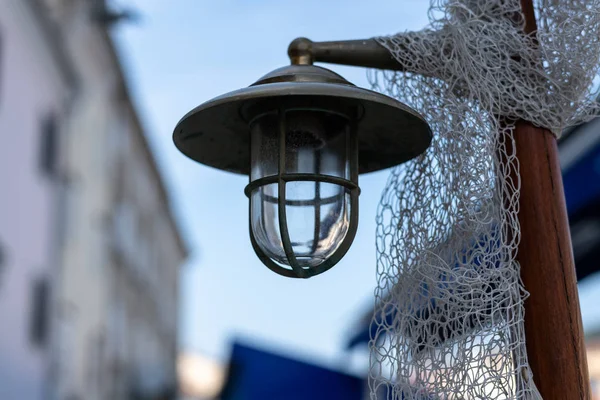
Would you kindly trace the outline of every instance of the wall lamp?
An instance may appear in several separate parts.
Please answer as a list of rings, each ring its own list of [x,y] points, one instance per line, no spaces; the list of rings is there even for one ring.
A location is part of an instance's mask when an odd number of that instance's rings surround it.
[[[429,147],[432,137],[430,127],[418,113],[406,105],[383,94],[357,87],[332,71],[312,64],[322,62],[394,70],[402,69],[389,52],[374,39],[330,42],[315,42],[299,37],[291,43],[288,52],[292,64],[270,72],[248,87],[219,96],[195,108],[182,118],[176,127],[173,136],[175,145],[183,154],[200,163],[223,170],[249,176],[249,183],[244,190],[249,199],[250,240],[257,255],[270,270],[287,277],[306,278],[325,272],[339,262],[351,246],[358,224],[359,175],[399,165],[423,153]]]

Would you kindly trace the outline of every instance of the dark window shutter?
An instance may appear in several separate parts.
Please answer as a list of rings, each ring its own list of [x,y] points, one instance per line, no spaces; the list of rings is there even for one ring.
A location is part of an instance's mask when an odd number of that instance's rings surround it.
[[[48,334],[49,322],[49,302],[50,298],[49,294],[49,284],[47,279],[40,279],[35,281],[32,290],[30,322],[30,339],[32,343],[38,346],[43,346],[46,342]]]
[[[41,130],[40,165],[41,170],[46,174],[51,176],[55,174],[57,168],[58,148],[57,125],[55,116],[52,114],[45,118],[42,122]]]

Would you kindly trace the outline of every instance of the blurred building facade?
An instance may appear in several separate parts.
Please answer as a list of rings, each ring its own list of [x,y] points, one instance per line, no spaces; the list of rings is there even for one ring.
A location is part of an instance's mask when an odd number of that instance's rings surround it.
[[[177,387],[178,270],[186,257],[186,249],[172,214],[164,184],[134,108],[109,31],[116,18],[101,0],[9,0],[0,3],[0,133],[12,133],[0,135],[0,181],[3,187],[0,214],[0,286],[0,313],[9,329],[2,329],[0,347],[0,399],[133,399],[175,398]]]
[[[0,317],[2,324],[0,331],[0,399],[44,399],[48,388],[48,374],[52,352],[52,336],[50,316],[52,311],[51,296],[58,265],[57,242],[59,223],[58,214],[60,183],[60,149],[74,87],[74,78],[68,60],[50,26],[33,2],[20,0],[0,1]]]
[[[70,121],[65,194],[69,215],[63,246],[62,275],[57,321],[59,332],[55,393],[57,398],[114,399],[173,397],[177,389],[176,368],[179,267],[186,256],[186,251],[171,213],[165,188],[130,98],[118,58],[109,33],[113,20],[103,1],[49,1],[50,7],[79,77],[78,100]]]

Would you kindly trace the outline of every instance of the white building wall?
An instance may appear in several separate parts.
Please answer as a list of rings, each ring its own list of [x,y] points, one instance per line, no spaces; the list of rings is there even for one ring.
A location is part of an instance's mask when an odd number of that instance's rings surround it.
[[[2,0],[0,4],[0,245],[4,254],[4,262],[0,269],[0,320],[2,324],[0,337],[0,399],[45,399],[50,333],[42,344],[34,344],[30,336],[31,314],[33,306],[32,296],[35,283],[45,279],[52,291],[52,276],[56,268],[53,250],[56,228],[57,187],[55,177],[44,173],[40,166],[40,157],[44,132],[42,123],[52,115],[56,115],[57,151],[59,146],[61,119],[64,115],[69,96],[69,86],[59,65],[52,53],[46,36],[28,0]]]
[[[111,237],[115,238],[115,255],[112,314],[119,315],[121,305],[126,309],[127,319],[125,332],[126,350],[111,355],[117,363],[121,362],[121,368],[128,371],[131,388],[146,394],[156,394],[170,386],[176,384],[175,364],[177,344],[177,322],[178,309],[177,286],[172,282],[178,282],[179,268],[185,257],[185,251],[178,240],[178,233],[171,221],[167,204],[161,191],[161,183],[157,178],[141,136],[132,122],[125,138],[127,151],[119,151],[117,173],[119,185],[115,199],[115,209],[119,210],[114,219]],[[117,338],[111,342],[121,342]]]
[[[91,6],[103,2],[45,0],[54,7],[54,13],[65,37],[65,43],[79,77],[78,97],[68,125],[69,134],[66,196],[69,213],[62,255],[62,274],[56,319],[59,332],[55,394],[56,399],[128,399],[129,391],[163,383],[175,383],[174,369],[177,334],[177,301],[169,303],[170,327],[165,327],[156,310],[163,308],[163,298],[172,299],[173,285],[165,289],[158,273],[166,273],[169,281],[177,282],[179,267],[185,256],[178,231],[173,223],[159,176],[122,80],[122,75],[106,28],[93,20]],[[172,255],[157,261],[156,254],[163,253],[164,246],[170,246],[166,252]],[[162,236],[170,238],[162,244]],[[156,224],[157,219],[168,223]]]
[[[131,389],[154,390],[175,382],[175,362],[177,342],[177,287],[179,267],[185,257],[185,251],[172,218],[161,180],[122,81],[122,75],[106,28],[93,21],[91,7],[102,3],[83,0],[2,0],[0,4],[0,251],[3,255],[0,267],[0,355],[0,399],[126,399]],[[33,345],[29,336],[32,286],[46,277],[52,292],[46,301],[51,317],[47,340],[43,346]],[[60,128],[60,158],[56,176],[47,176],[40,171],[40,152],[43,120],[54,113]],[[51,15],[62,34],[61,46],[65,49],[76,74],[76,96],[71,99],[71,84],[52,52],[56,43],[47,44],[48,32],[38,22],[40,9],[31,6],[50,5],[46,18]],[[117,198],[120,179],[125,179],[126,194],[122,203]]]
[[[105,223],[110,214],[111,182],[108,175],[107,161],[109,157],[108,139],[118,127],[119,113],[115,106],[118,96],[116,83],[118,74],[111,62],[101,28],[91,20],[90,7],[94,2],[84,1],[58,2],[48,2],[57,8],[54,13],[63,35],[63,44],[71,59],[79,79],[77,96],[67,124],[68,137],[65,172],[66,182],[65,190],[67,220],[61,253],[61,272],[55,319],[57,334],[55,363],[56,367],[53,397],[59,399],[69,398],[90,400],[106,398],[104,358],[107,326],[112,322],[107,319],[106,307],[108,292]]]

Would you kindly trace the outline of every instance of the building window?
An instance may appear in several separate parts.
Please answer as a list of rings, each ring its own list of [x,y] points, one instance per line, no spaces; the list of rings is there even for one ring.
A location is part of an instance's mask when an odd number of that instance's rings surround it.
[[[43,173],[51,176],[55,174],[57,169],[58,153],[58,132],[55,114],[50,114],[42,121],[40,147],[40,167]]]
[[[47,340],[49,324],[49,302],[50,298],[49,293],[49,284],[47,279],[39,279],[34,282],[32,289],[32,293],[30,318],[30,339],[33,344],[39,346],[44,346]]]

